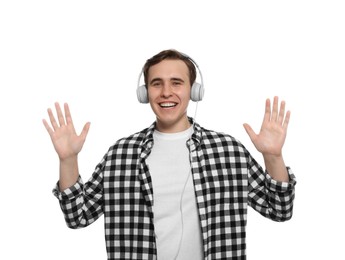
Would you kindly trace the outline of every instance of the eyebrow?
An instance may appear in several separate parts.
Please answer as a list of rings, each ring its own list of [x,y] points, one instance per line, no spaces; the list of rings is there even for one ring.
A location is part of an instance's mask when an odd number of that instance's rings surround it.
[[[150,82],[150,84],[152,84],[156,82],[160,82],[164,80],[161,78],[153,78]],[[185,81],[183,79],[175,77],[173,77],[168,80],[173,81],[183,82],[182,83]]]
[[[148,83],[152,84],[156,82],[159,82],[163,80],[160,78],[154,78]]]
[[[169,80],[174,81],[184,82],[184,80],[180,78],[172,78]]]

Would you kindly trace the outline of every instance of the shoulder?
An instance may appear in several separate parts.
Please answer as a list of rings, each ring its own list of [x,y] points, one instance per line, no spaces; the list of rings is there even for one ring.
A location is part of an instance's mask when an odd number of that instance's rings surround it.
[[[201,144],[205,145],[207,147],[225,147],[237,150],[241,150],[245,152],[246,152],[246,149],[242,143],[236,138],[229,134],[212,130],[207,129],[202,127],[201,129],[202,133],[202,140]]]
[[[202,134],[204,142],[205,141],[218,141],[231,142],[235,142],[239,143],[241,142],[231,135],[226,133],[208,129],[203,127],[201,127]]]
[[[126,137],[121,138],[115,142],[113,146],[116,147],[131,146],[133,147],[142,145],[148,137],[149,129],[150,128],[146,128],[138,132],[132,134]]]
[[[150,132],[149,128],[145,128],[145,129],[130,135],[129,136],[118,139],[114,144],[109,147],[108,153],[126,153],[131,154],[135,151],[139,151],[149,138]]]

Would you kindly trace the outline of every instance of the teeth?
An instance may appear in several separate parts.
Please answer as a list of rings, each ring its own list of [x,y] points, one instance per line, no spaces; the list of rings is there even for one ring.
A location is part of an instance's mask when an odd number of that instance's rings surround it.
[[[160,106],[163,107],[172,107],[176,106],[176,103],[161,103]]]

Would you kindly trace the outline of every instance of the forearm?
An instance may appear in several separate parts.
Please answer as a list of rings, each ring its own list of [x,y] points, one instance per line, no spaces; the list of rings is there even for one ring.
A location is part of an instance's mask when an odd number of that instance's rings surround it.
[[[282,182],[288,182],[289,180],[289,176],[286,167],[285,163],[282,156],[264,155],[264,160],[266,169],[268,173],[274,180]]]
[[[249,186],[248,191],[249,191],[248,196],[249,199],[248,204],[261,214],[266,217],[275,221],[285,221],[291,219],[293,208],[294,194],[295,192],[294,187],[296,183],[295,177],[289,167],[286,167],[282,158],[271,158],[268,157],[264,158],[266,166],[266,173],[255,160],[249,160],[249,178],[248,182]]]
[[[59,187],[60,191],[62,191],[74,185],[77,181],[79,176],[78,161],[78,157],[76,156],[71,158],[60,160],[60,170]]]

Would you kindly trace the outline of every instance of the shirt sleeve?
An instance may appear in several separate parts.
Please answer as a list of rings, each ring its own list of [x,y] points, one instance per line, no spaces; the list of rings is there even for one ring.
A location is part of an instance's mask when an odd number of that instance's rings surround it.
[[[295,196],[295,191],[296,179],[289,166],[287,169],[289,176],[289,182],[280,182],[275,180],[265,171],[259,166],[255,160],[251,158],[249,173],[249,187],[248,202],[250,206],[262,215],[275,221],[285,221],[291,219],[293,212],[293,204]]]
[[[84,184],[80,175],[77,181],[74,185],[60,192],[58,182],[53,190],[54,196],[59,200],[60,206],[64,216],[67,226],[74,229],[79,228],[85,227],[89,225],[98,219],[103,213],[103,170],[105,162],[105,157],[97,166],[92,176],[88,182]]]

